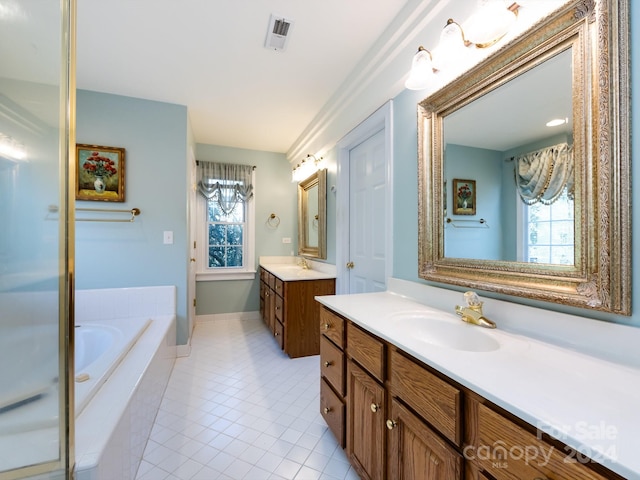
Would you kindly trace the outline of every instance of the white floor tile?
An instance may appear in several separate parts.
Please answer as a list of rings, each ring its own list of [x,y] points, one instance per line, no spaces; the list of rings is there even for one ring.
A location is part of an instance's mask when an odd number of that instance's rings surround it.
[[[193,335],[191,355],[177,359],[138,472],[137,480],[359,480],[352,467],[319,413],[319,360],[317,356],[291,359],[281,351],[270,333],[261,321],[253,320],[244,321],[230,320],[197,324]]]

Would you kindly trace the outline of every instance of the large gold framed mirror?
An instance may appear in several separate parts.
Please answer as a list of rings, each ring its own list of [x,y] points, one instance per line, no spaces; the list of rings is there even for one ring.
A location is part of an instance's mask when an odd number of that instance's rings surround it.
[[[298,254],[303,256],[322,259],[326,259],[326,169],[321,169],[316,172],[298,184]]]
[[[626,315],[631,314],[631,257],[629,89],[629,20],[627,1],[571,1],[475,67],[418,104],[419,168],[419,276],[427,280]],[[545,124],[556,119],[554,127]]]

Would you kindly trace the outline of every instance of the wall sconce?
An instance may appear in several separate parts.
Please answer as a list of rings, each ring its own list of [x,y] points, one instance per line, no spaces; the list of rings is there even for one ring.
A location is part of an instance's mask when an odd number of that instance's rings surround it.
[[[464,69],[470,57],[468,47],[485,48],[492,46],[505,36],[516,21],[519,5],[513,2],[508,8],[503,0],[479,0],[479,8],[464,24],[464,28],[452,19],[448,20],[440,35],[440,41],[433,54],[421,45],[413,58],[411,71],[405,83],[405,88],[413,90],[419,90],[427,88],[433,79],[435,72],[443,72]]]
[[[11,160],[22,160],[26,158],[26,149],[24,145],[17,141],[12,137],[6,134],[0,133],[0,155]]]
[[[405,88],[412,90],[419,90],[427,88],[431,81],[434,75],[433,60],[432,53],[421,45],[413,58],[411,70],[410,74],[405,83]]]
[[[314,155],[310,154],[307,154],[307,157],[300,162],[292,171],[292,182],[299,182],[307,178],[314,173],[320,169],[323,157],[318,158]]]
[[[505,36],[515,23],[519,6],[516,2],[507,7],[503,0],[480,0],[479,5],[479,9],[465,22],[464,27],[466,34],[466,38],[474,44],[478,48],[486,48],[492,46]]]
[[[440,34],[440,40],[438,45],[434,52],[434,66],[437,70],[442,71],[457,69],[465,66],[470,56],[468,47],[474,44],[466,39],[462,26],[450,18]]]

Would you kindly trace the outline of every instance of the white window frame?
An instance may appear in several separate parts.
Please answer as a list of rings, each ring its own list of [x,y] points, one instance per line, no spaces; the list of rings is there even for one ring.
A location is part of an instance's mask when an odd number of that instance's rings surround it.
[[[197,232],[196,249],[196,281],[253,280],[256,274],[255,261],[255,173],[252,173],[253,196],[246,202],[243,262],[243,268],[233,267],[212,269],[208,268],[207,239],[208,212],[207,207],[208,200],[202,194],[197,194],[196,207],[196,228]]]
[[[528,226],[528,205],[521,201],[520,195],[516,192],[516,197],[519,207],[517,210],[516,220],[517,228],[517,252],[516,250],[517,261],[522,262],[528,262],[527,256],[529,245],[527,226]],[[575,256],[575,238],[573,246]]]

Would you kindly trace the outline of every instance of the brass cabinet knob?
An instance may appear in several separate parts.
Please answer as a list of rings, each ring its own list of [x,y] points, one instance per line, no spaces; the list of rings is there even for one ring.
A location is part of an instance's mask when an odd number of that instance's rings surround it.
[[[393,430],[397,425],[397,423],[393,420],[390,419],[386,421],[386,426],[389,430]]]
[[[325,361],[324,364],[324,366],[328,368],[329,367],[333,365],[333,362],[329,361]]]
[[[332,410],[333,409],[329,407],[325,407],[323,410],[324,414],[327,414],[331,412]]]
[[[280,333],[279,332],[275,332],[274,334],[276,337],[280,335]]]
[[[370,406],[371,411],[375,413],[380,409],[379,405],[375,403],[372,403]]]
[[[351,261],[346,264],[346,268],[353,269],[355,265],[354,266],[354,262]]]
[[[323,328],[324,326],[324,330],[329,330],[331,326],[329,323],[324,323]]]

